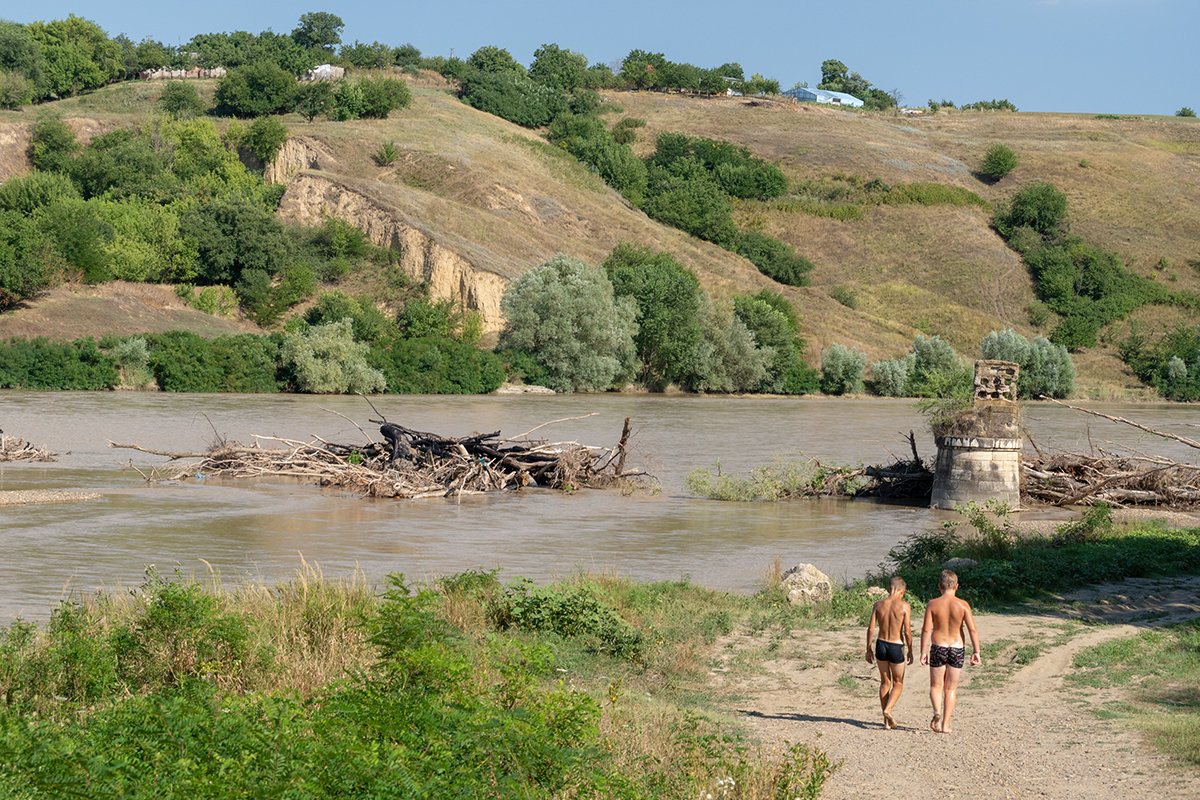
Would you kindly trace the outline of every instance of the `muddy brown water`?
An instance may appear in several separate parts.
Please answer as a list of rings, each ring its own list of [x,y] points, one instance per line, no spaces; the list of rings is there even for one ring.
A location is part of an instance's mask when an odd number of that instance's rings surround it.
[[[347,416],[371,432],[370,411],[360,398],[136,393],[48,393],[0,391],[0,429],[61,454],[56,464],[0,464],[0,491],[39,489],[91,490],[102,499],[66,504],[0,506],[0,624],[16,618],[43,619],[60,599],[139,585],[147,566],[203,577],[211,565],[225,581],[288,579],[301,565],[301,556],[332,578],[360,568],[373,583],[396,571],[418,581],[469,569],[501,569],[501,578],[545,580],[579,570],[606,571],[641,580],[689,578],[715,588],[754,592],[772,562],[812,562],[835,578],[856,578],[885,560],[888,550],[913,531],[958,518],[956,514],[863,501],[822,500],[775,503],[726,503],[687,496],[686,474],[699,466],[741,472],[777,458],[815,457],[830,463],[885,463],[908,452],[907,431],[915,429],[921,455],[930,460],[936,453],[927,426],[910,401],[823,398],[751,399],[622,395],[474,397],[382,397],[373,401],[390,420],[421,430],[457,435],[498,430],[511,437],[550,420],[597,412],[593,417],[546,427],[537,435],[600,445],[615,444],[625,416],[634,419],[633,462],[656,474],[662,491],[625,496],[615,491],[564,493],[540,490],[455,500],[380,501],[288,481],[147,483],[131,464],[146,473],[166,459],[108,447],[109,440],[171,450],[204,450],[219,436],[249,444],[255,434],[303,440],[365,441]],[[1196,451],[1068,409],[1039,404],[1025,410],[1025,423],[1040,445],[1080,451],[1113,442],[1194,462]],[[1185,436],[1197,437],[1194,408],[1165,405],[1095,406]]]

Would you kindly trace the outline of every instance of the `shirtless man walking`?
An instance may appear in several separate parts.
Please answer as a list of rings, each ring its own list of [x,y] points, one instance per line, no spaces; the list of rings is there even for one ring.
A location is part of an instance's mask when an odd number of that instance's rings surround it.
[[[964,646],[962,629],[965,624],[970,636],[973,651],[970,660],[971,666],[981,664],[979,638],[969,603],[955,596],[958,585],[957,575],[949,570],[943,570],[939,580],[940,597],[930,601],[926,607],[921,637],[922,663],[930,667],[930,697],[934,712],[930,725],[934,732],[951,733],[950,720],[956,701],[956,691],[964,661]]]
[[[866,650],[866,661],[870,664],[874,660],[877,664],[881,680],[879,696],[884,720],[884,727],[889,730],[896,727],[892,712],[902,692],[905,669],[905,653],[907,649],[907,664],[913,664],[911,625],[911,606],[903,600],[907,583],[899,576],[891,578],[890,594],[875,603],[867,629]],[[872,649],[872,639],[877,625],[879,634]]]

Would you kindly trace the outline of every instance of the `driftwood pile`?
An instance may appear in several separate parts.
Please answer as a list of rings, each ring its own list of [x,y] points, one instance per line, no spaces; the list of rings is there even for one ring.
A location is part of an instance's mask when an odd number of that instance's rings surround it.
[[[35,446],[17,437],[6,435],[0,431],[0,462],[32,461],[37,462],[52,462],[57,460],[57,455],[43,448]]]
[[[1038,449],[1036,457],[1023,458],[1021,493],[1023,502],[1044,503],[1061,506],[1086,505],[1102,502],[1117,506],[1149,505],[1184,510],[1200,508],[1200,466],[1178,462],[1164,457],[1144,454],[1123,454],[1097,448],[1090,454],[1064,453],[1045,454]],[[1068,408],[1132,427],[1198,449],[1200,441],[1157,430],[1127,419],[1053,401]]]
[[[185,452],[154,450],[131,444],[109,443],[111,447],[131,449],[179,460],[197,459],[167,474],[170,481],[202,476],[240,479],[264,477],[290,477],[312,481],[324,486],[343,487],[370,497],[414,499],[458,496],[538,486],[559,489],[598,488],[645,474],[625,467],[630,428],[627,417],[618,445],[611,448],[593,447],[574,442],[552,442],[526,438],[549,422],[512,439],[501,438],[500,431],[457,438],[422,432],[379,420],[383,442],[369,439],[366,445],[339,444],[317,439],[305,442],[256,435],[254,445],[220,442],[206,452]]]

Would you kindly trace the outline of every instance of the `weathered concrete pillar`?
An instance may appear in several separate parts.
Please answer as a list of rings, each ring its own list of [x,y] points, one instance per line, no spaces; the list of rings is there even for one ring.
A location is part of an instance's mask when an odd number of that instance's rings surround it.
[[[1018,365],[1010,362],[992,361],[977,361],[975,365],[975,398],[971,409],[945,424],[935,435],[938,452],[931,501],[933,508],[950,509],[969,502],[999,501],[1015,508],[1020,504],[1020,454],[1022,443],[1019,434],[1016,395]]]

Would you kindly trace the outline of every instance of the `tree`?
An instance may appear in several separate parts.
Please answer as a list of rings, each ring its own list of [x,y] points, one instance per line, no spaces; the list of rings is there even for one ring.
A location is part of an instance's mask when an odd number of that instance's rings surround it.
[[[734,296],[734,314],[753,333],[757,348],[772,355],[762,381],[755,389],[766,392],[790,394],[800,394],[814,391],[817,381],[816,371],[808,367],[802,358],[806,343],[797,333],[798,318],[790,303],[779,293],[766,289],[753,296]]]
[[[270,278],[281,272],[288,259],[290,247],[283,225],[263,205],[237,195],[233,195],[190,208],[180,216],[180,233],[193,243],[198,253],[198,276],[203,283],[234,284],[242,278],[243,272],[254,270],[265,276],[269,287]]]
[[[820,388],[824,393],[837,395],[862,393],[863,389],[863,375],[866,365],[866,355],[855,349],[847,348],[838,342],[821,351],[821,371]]]
[[[237,69],[230,70],[220,81],[214,97],[216,103],[221,112],[243,117],[257,117],[284,112],[290,108],[296,87],[295,77],[272,61],[260,61]]]
[[[1018,397],[1030,399],[1044,395],[1059,398],[1068,396],[1074,389],[1075,368],[1065,346],[1054,344],[1043,337],[1037,337],[1031,342],[1010,328],[1000,332],[992,331],[981,342],[980,352],[983,358],[1013,362],[1019,364],[1018,387]]]
[[[293,97],[294,101],[293,109],[311,123],[316,117],[330,114],[335,106],[333,83],[327,81],[310,81],[298,86]]]
[[[734,313],[730,303],[715,304],[704,294],[701,302],[699,318],[704,337],[698,352],[695,371],[688,388],[702,392],[749,392],[757,390],[766,374],[772,355],[771,349],[757,347],[754,335]]]
[[[515,280],[505,293],[500,306],[507,322],[501,337],[501,346],[527,352],[545,368],[551,388],[562,391],[606,390],[616,380],[628,374],[636,354],[633,339],[636,328],[636,307],[630,298],[614,298],[612,285],[602,270],[593,270],[581,261],[560,254]]]
[[[41,97],[45,87],[45,78],[46,62],[40,46],[28,27],[14,22],[0,20],[0,72],[21,76],[30,84],[31,91],[36,92],[36,97]]]
[[[661,74],[667,68],[667,62],[663,54],[634,49],[626,56],[621,65],[620,76],[627,84],[638,90],[645,90],[658,88],[662,85]]]
[[[631,298],[638,307],[638,328],[634,341],[642,367],[643,380],[650,383],[683,382],[695,369],[696,349],[703,335],[698,318],[701,296],[700,284],[695,274],[678,263],[670,254],[623,242],[617,245],[602,266],[612,283],[615,296],[619,298]]]
[[[514,59],[507,49],[491,46],[483,46],[476,50],[466,61],[468,66],[486,73],[500,73],[526,77],[527,73],[526,69]]]
[[[1197,117],[1196,112],[1192,108],[1184,106],[1179,109],[1175,114],[1175,116],[1182,117]]]
[[[370,44],[363,44],[356,40],[352,45],[344,45],[341,49],[339,54],[341,59],[352,66],[363,68],[383,68],[395,64],[396,50],[390,46],[376,41]]]
[[[587,67],[587,56],[559,48],[558,44],[543,44],[534,54],[534,59],[529,69],[529,77],[536,82],[551,88],[570,93],[583,86]]]
[[[183,81],[169,81],[164,86],[159,98],[159,107],[167,114],[177,119],[184,119],[203,114],[206,109],[205,103],[201,100],[194,84]]]
[[[69,97],[83,91],[101,86],[118,77],[122,71],[121,48],[95,23],[72,14],[65,20],[32,23],[28,26],[32,36],[38,43],[45,62],[44,85],[38,92],[39,96]]]
[[[1011,148],[1001,143],[997,143],[989,147],[980,166],[979,171],[981,175],[994,182],[1004,177],[1018,165],[1018,158]]]
[[[336,45],[341,44],[341,33],[344,28],[344,23],[342,19],[334,14],[327,12],[309,12],[300,15],[298,27],[292,31],[291,38],[303,48],[320,48],[332,54]]]

